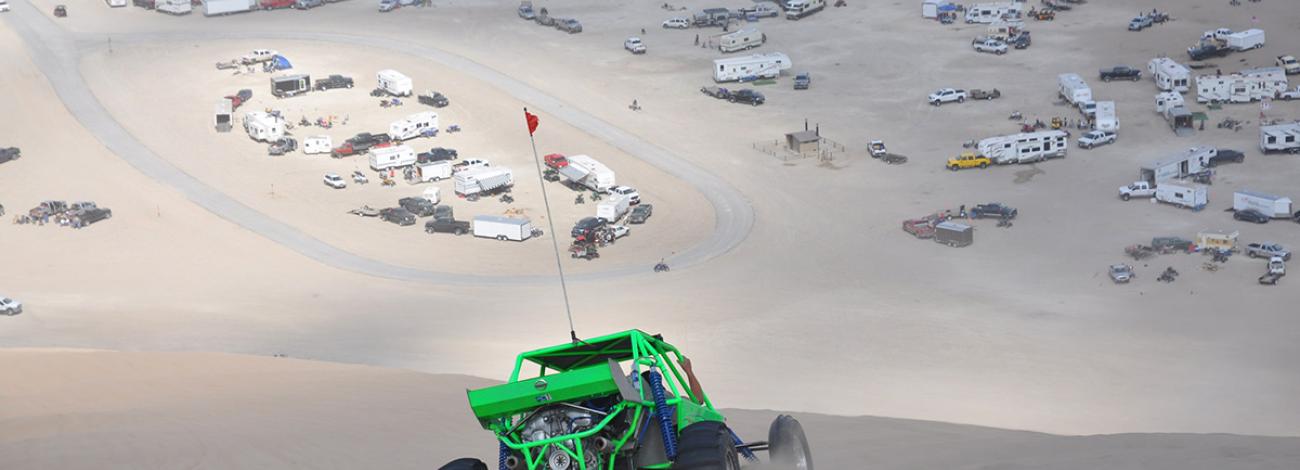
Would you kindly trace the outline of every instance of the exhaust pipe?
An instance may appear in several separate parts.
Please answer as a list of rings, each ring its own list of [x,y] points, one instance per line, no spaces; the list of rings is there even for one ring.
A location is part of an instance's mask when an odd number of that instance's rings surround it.
[[[593,443],[596,450],[601,453],[607,453],[611,451],[612,444],[610,440],[602,436],[599,436],[593,439]]]
[[[506,457],[504,461],[506,468],[510,470],[520,470],[522,462],[518,457],[512,454]]]

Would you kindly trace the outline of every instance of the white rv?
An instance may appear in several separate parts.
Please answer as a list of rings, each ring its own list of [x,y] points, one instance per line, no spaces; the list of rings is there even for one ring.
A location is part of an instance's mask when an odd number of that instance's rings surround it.
[[[1166,157],[1141,167],[1138,180],[1157,185],[1161,185],[1170,180],[1183,178],[1208,168],[1210,160],[1217,155],[1217,149],[1213,147],[1203,146],[1188,149]]]
[[[1260,129],[1260,148],[1263,153],[1279,152],[1300,153],[1300,122],[1292,123],[1263,126]]]
[[[447,161],[440,161],[431,163],[415,165],[416,175],[420,183],[421,182],[439,181],[451,177],[453,173],[452,169],[451,162]]]
[[[1205,207],[1208,201],[1208,190],[1206,186],[1197,184],[1187,185],[1168,183],[1160,183],[1155,190],[1154,198],[1157,201],[1195,210],[1199,210]]]
[[[1083,103],[1092,102],[1093,96],[1090,88],[1082,78],[1082,77],[1074,73],[1067,73],[1058,75],[1058,92],[1060,96],[1072,105],[1079,106]]]
[[[1185,94],[1190,88],[1191,72],[1189,68],[1167,57],[1152,59],[1148,64],[1148,71],[1158,88],[1165,91],[1172,91]]]
[[[1120,124],[1116,114],[1114,101],[1098,101],[1096,104],[1096,109],[1094,117],[1094,130],[1109,131],[1114,132],[1119,130]]]
[[[177,15],[185,15],[191,13],[192,7],[190,0],[156,0],[155,5],[156,11]]]
[[[493,238],[503,241],[523,241],[532,237],[533,229],[530,221],[525,218],[516,218],[492,215],[480,215],[473,218],[473,232],[476,237]]]
[[[1196,77],[1197,99],[1199,103],[1213,102],[1246,103],[1271,98],[1280,92],[1286,91],[1288,87],[1288,81],[1284,70],[1280,67],[1266,67],[1262,68],[1249,69],[1230,75],[1204,75]]]
[[[427,132],[433,134],[437,132],[438,126],[438,115],[436,112],[428,111],[410,115],[403,119],[394,122],[390,124],[389,135],[393,140],[407,140],[412,138],[419,137]]]
[[[723,35],[719,37],[719,48],[720,52],[727,53],[750,49],[764,44],[766,39],[766,35],[756,29],[743,29],[738,31]]]
[[[1239,51],[1254,49],[1265,46],[1265,34],[1263,30],[1257,29],[1249,29],[1249,30],[1237,32],[1225,35],[1219,38],[1229,48]]]
[[[1182,95],[1173,91],[1165,91],[1155,95],[1155,112],[1163,114],[1169,109],[1176,107],[1180,107],[1185,105],[1185,101]]]
[[[825,6],[825,0],[785,0],[784,7],[786,14],[786,18],[790,20],[797,20],[822,10]]]
[[[397,71],[389,69],[378,71],[377,78],[378,88],[392,95],[405,97],[412,95],[412,82],[410,78]]]
[[[979,152],[997,164],[1028,163],[1040,161],[1052,158],[1062,158],[1066,156],[1068,144],[1068,134],[1060,130],[1051,130],[994,137],[981,140],[977,145]]]
[[[312,136],[304,138],[302,145],[303,153],[308,155],[317,154],[330,154],[333,148],[332,139],[329,135],[322,135],[320,136]]]
[[[586,187],[595,191],[605,192],[616,186],[615,173],[603,164],[586,155],[576,155],[567,157],[568,165],[559,168],[559,173],[574,184]]]
[[[1015,2],[1002,2],[1000,3],[988,3],[971,5],[966,8],[966,12],[965,19],[966,23],[992,23],[998,20],[1020,18],[1021,16],[1022,4]]]
[[[251,11],[254,5],[253,0],[202,0],[203,15],[208,16],[213,16],[230,14]]]
[[[127,0],[106,0],[107,5],[112,8],[123,7],[127,6]]]
[[[619,221],[622,217],[628,213],[630,206],[630,199],[622,196],[611,195],[611,196],[602,201],[597,205],[596,216],[604,219],[612,223]]]
[[[372,169],[377,171],[408,166],[415,164],[417,160],[416,154],[413,149],[405,145],[392,146],[375,148],[370,149],[368,153],[369,163]]]
[[[758,78],[776,78],[782,71],[792,68],[792,63],[787,55],[779,53],[754,54],[750,56],[715,59],[713,73],[715,82],[722,82],[744,80]]]
[[[1292,200],[1286,197],[1246,190],[1240,190],[1233,193],[1233,210],[1237,211],[1250,210],[1255,210],[1271,218],[1289,218],[1293,217],[1292,208]]]
[[[455,173],[454,178],[454,191],[458,194],[466,196],[492,191],[513,185],[513,174],[508,168],[500,167],[486,167]]]
[[[279,116],[259,111],[253,111],[245,114],[243,124],[248,135],[255,141],[268,142],[273,142],[285,136],[285,122],[283,118]]]

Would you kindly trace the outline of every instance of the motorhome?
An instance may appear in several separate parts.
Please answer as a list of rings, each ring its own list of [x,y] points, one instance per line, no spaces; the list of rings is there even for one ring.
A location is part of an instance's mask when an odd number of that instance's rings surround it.
[[[190,0],[157,0],[155,3],[156,10],[162,12],[174,15],[185,15],[192,12],[192,5]]]
[[[568,164],[558,169],[559,173],[574,185],[586,187],[595,191],[605,192],[616,186],[615,173],[603,164],[586,155],[575,155],[567,157]]]
[[[378,71],[377,78],[378,88],[391,95],[403,97],[410,96],[413,88],[411,79],[398,71],[389,69]]]
[[[302,148],[304,154],[310,155],[317,154],[329,154],[333,148],[331,136],[326,135],[306,137],[303,141]]]
[[[1148,72],[1159,89],[1166,91],[1172,91],[1185,94],[1190,88],[1191,70],[1186,66],[1166,57],[1152,59],[1148,64]]]
[[[1293,218],[1292,207],[1292,200],[1286,197],[1246,190],[1238,190],[1233,193],[1233,210],[1237,211],[1250,210],[1255,210],[1271,218]]]
[[[1260,128],[1260,148],[1262,152],[1267,153],[1277,152],[1300,153],[1300,122],[1262,126]]]
[[[977,145],[979,152],[997,164],[1027,163],[1040,161],[1051,158],[1062,158],[1066,156],[1068,144],[1068,134],[1060,129],[993,137],[981,140]]]
[[[483,167],[456,173],[453,178],[455,192],[460,195],[467,196],[499,190],[513,185],[513,173],[506,167]]]
[[[414,165],[417,160],[416,153],[411,147],[404,145],[391,146],[374,148],[369,149],[369,163],[371,168],[377,171]]]
[[[1116,132],[1120,129],[1120,123],[1116,115],[1115,101],[1097,101],[1093,122],[1093,126],[1095,130]]]
[[[256,141],[267,142],[273,142],[284,137],[286,128],[284,119],[277,114],[272,114],[259,111],[253,111],[245,114],[243,124],[246,131],[250,138]]]
[[[784,7],[786,14],[787,20],[797,20],[822,10],[825,6],[825,0],[785,0]]]
[[[756,29],[743,29],[719,37],[719,48],[720,52],[727,53],[750,49],[764,44],[766,40],[765,34]]]
[[[388,133],[390,137],[395,140],[406,140],[427,134],[431,135],[436,134],[438,127],[438,113],[429,111],[410,115],[403,119],[391,123]]]
[[[254,0],[202,0],[202,7],[204,16],[216,16],[251,11],[254,6]]]
[[[270,79],[272,95],[278,98],[283,98],[295,96],[311,91],[311,80],[309,75],[303,74],[296,74],[287,76],[273,77]]]
[[[1191,148],[1165,157],[1152,163],[1141,166],[1138,179],[1155,185],[1160,185],[1169,180],[1184,178],[1208,168],[1213,157],[1217,155],[1217,149],[1209,146],[1200,146]]]
[[[740,57],[723,58],[714,60],[714,68],[713,73],[715,82],[742,81],[760,78],[776,78],[783,71],[792,68],[792,62],[786,54],[775,52],[774,53],[756,54]]]
[[[1093,98],[1091,90],[1082,77],[1075,73],[1067,73],[1058,75],[1058,94],[1069,103],[1077,107],[1084,103],[1092,102]]]
[[[992,3],[976,4],[967,6],[966,10],[965,19],[966,23],[991,23],[1002,20],[1020,18],[1023,4],[1016,2],[1003,2],[999,3]]]
[[[1277,94],[1288,89],[1288,81],[1283,68],[1279,67],[1252,68],[1228,75],[1198,75],[1195,80],[1197,91],[1197,102],[1202,103],[1214,102],[1243,103],[1273,98]]]
[[[532,237],[534,231],[530,219],[491,215],[478,215],[473,218],[473,230],[474,236],[484,238],[492,238],[503,241],[523,241]]]

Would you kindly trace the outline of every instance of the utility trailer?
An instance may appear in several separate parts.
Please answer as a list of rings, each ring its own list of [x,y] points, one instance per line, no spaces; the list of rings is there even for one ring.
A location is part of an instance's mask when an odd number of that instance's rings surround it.
[[[529,219],[490,215],[479,215],[474,217],[472,228],[474,236],[482,238],[492,238],[502,241],[524,241],[534,236],[534,229]]]
[[[309,75],[303,74],[296,74],[287,76],[273,77],[270,79],[272,95],[278,98],[285,98],[299,95],[311,91],[311,79]]]

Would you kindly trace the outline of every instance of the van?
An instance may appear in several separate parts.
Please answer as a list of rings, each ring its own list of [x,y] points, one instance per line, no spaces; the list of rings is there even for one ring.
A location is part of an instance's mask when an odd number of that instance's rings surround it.
[[[372,148],[369,152],[369,159],[370,167],[377,171],[400,167],[409,166],[416,163],[416,155],[413,149],[408,146],[403,145],[376,148]]]
[[[745,29],[724,35],[719,38],[719,48],[720,52],[727,53],[750,49],[764,44],[766,40],[765,34],[755,29]]]

